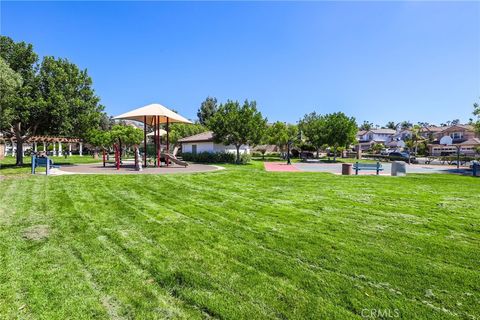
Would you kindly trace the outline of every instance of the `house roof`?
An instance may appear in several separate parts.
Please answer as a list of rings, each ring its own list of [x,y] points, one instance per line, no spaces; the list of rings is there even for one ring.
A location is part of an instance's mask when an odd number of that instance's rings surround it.
[[[213,141],[213,133],[212,131],[209,131],[201,133],[198,134],[183,138],[178,140],[178,142],[182,143],[189,142],[206,142]]]
[[[266,150],[267,153],[274,152],[278,152],[279,150],[279,148],[275,145],[258,145],[252,148],[253,152],[254,151]]]
[[[444,126],[440,127],[436,126],[422,127],[420,130],[420,132],[432,132],[437,133],[445,131],[449,131],[457,129],[466,130],[474,130],[473,126],[466,124],[456,124],[458,125]]]
[[[361,130],[357,132],[357,136],[359,135],[363,135],[368,131],[365,130]]]
[[[372,129],[367,132],[371,132],[375,134],[395,134],[396,132],[396,130],[385,128],[381,128],[377,129]]]
[[[440,132],[444,130],[445,128],[446,127],[429,126],[425,126],[419,129],[420,132]]]
[[[467,140],[459,144],[464,145],[480,145],[480,138],[471,138]]]
[[[443,130],[441,131],[449,131],[457,129],[470,130],[474,130],[473,126],[469,125],[467,125],[459,124],[450,126],[446,127],[443,127]]]

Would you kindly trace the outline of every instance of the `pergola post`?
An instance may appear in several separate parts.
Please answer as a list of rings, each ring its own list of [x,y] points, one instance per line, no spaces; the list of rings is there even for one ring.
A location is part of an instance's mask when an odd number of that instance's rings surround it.
[[[56,143],[57,142],[53,141],[53,153],[54,157],[56,154]]]
[[[72,156],[72,145],[73,144],[69,143],[68,155],[71,156]]]
[[[46,148],[46,143],[47,142],[43,141],[43,151],[46,152],[47,151]]]
[[[58,156],[62,156],[62,144],[59,140],[58,145]]]
[[[79,155],[82,156],[83,156],[83,143],[81,142],[79,142]]]
[[[33,145],[34,152],[37,152],[37,142],[35,141]]]

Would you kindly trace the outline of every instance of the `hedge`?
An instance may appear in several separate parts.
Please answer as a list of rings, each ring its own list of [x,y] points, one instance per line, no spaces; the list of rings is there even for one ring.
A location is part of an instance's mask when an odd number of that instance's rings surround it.
[[[236,153],[220,152],[214,152],[216,153],[208,152],[202,152],[194,154],[189,152],[185,152],[181,154],[184,161],[189,161],[203,163],[235,163],[236,159]],[[240,163],[245,164],[249,162],[251,158],[249,154],[240,154]]]

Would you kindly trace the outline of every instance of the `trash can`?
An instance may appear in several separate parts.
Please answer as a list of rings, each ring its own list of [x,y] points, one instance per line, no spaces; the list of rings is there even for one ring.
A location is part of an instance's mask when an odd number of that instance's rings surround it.
[[[348,163],[343,163],[342,166],[342,175],[351,175],[352,173],[352,164]]]
[[[474,162],[473,161],[472,168],[472,173],[474,177],[480,177],[480,163]]]
[[[406,174],[406,163],[402,161],[393,161],[391,167],[391,176],[405,176]]]

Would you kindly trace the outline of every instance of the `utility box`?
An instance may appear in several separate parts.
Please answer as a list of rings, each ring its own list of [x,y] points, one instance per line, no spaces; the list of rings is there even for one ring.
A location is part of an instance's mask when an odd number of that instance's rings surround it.
[[[393,161],[391,167],[391,176],[405,176],[406,174],[406,163],[402,161]]]
[[[342,175],[352,175],[352,164],[347,163],[343,163],[342,166]]]

